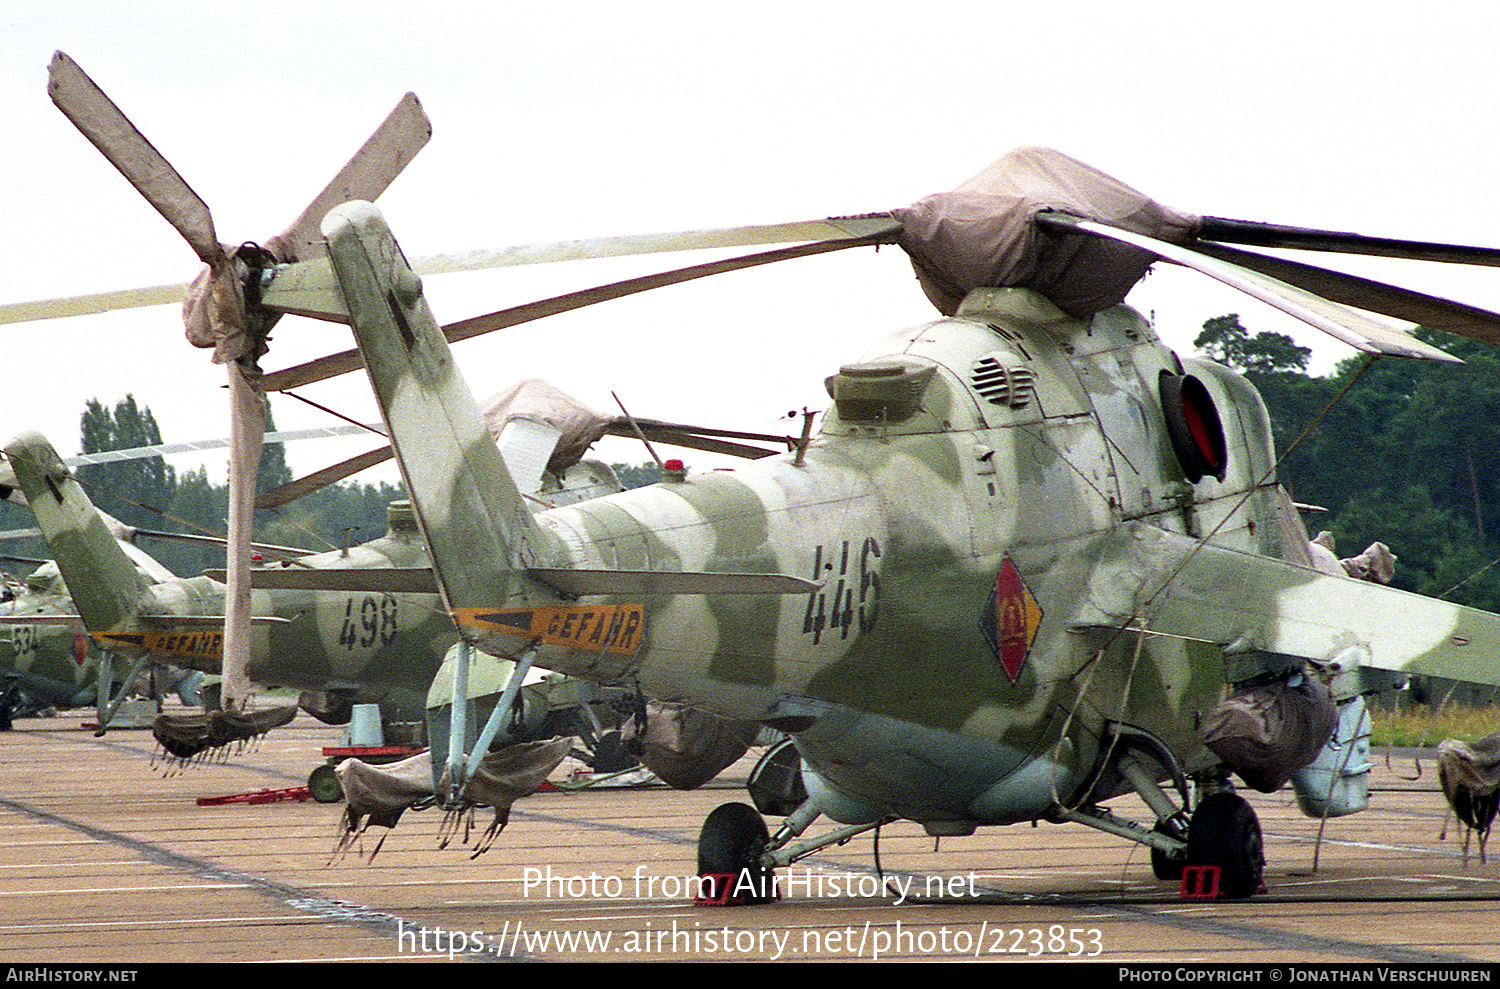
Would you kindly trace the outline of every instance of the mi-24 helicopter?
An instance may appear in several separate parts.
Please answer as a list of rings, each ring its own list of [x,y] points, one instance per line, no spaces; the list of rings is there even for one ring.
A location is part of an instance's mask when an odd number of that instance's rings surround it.
[[[53,65],[53,98],[210,264],[209,290],[193,294],[191,328],[218,327],[222,358],[246,368],[264,353],[263,328],[284,312],[351,324],[359,349],[258,379],[267,389],[366,365],[431,556],[434,583],[461,634],[455,697],[472,648],[781,729],[791,737],[751,774],[751,797],[784,822],[771,835],[755,808],[730,803],[708,815],[699,843],[699,872],[729,878],[728,897],[760,900],[770,871],[891,819],[911,819],[936,836],[1038,820],[1081,823],[1149,846],[1158,876],[1199,869],[1228,896],[1249,896],[1262,885],[1260,826],[1230,777],[1273,790],[1294,776],[1303,810],[1317,815],[1356,812],[1367,801],[1359,742],[1363,696],[1420,673],[1500,684],[1500,617],[1348,577],[1317,554],[1276,474],[1267,410],[1252,386],[1228,368],[1175,355],[1122,299],[1153,262],[1180,263],[1259,298],[1369,354],[1451,360],[1384,317],[1500,342],[1500,314],[1247,248],[1287,248],[1495,266],[1499,251],[1202,217],[1169,209],[1098,171],[1044,148],[1015,151],[957,189],[890,212],[773,227],[570,243],[493,252],[486,264],[786,241],[799,245],[678,270],[438,326],[420,281],[374,206],[328,192],[308,211],[297,249],[230,255],[218,245],[202,202],[62,55]],[[450,341],[647,288],[805,254],[889,242],[905,248],[942,319],[889,335],[827,377],[832,407],[790,454],[533,514],[527,510],[449,350]],[[450,805],[463,803],[471,732],[457,706],[440,792]],[[1126,821],[1105,803],[1128,792],[1143,797],[1151,817]],[[825,836],[803,837],[819,815],[843,825]]]

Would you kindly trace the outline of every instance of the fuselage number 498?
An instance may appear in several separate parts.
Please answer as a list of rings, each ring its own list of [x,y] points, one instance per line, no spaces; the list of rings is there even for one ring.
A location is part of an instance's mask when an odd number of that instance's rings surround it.
[[[338,643],[349,650],[389,644],[397,635],[397,599],[391,595],[366,595],[359,599],[352,597],[346,600],[346,608]]]

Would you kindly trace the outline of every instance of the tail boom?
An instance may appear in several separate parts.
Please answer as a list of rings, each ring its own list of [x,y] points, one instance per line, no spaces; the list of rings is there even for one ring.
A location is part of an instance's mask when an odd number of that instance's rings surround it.
[[[423,296],[420,280],[411,270],[379,212],[367,203],[348,203],[328,213],[323,230],[356,337],[421,528],[432,551],[432,564],[448,611],[556,603],[556,597],[524,574],[527,567],[557,563],[562,551],[555,537],[536,525],[482,419],[471,392],[455,367],[449,347]],[[462,624],[468,637],[474,626]],[[401,455],[420,450],[420,456]]]
[[[149,584],[123,550],[105,521],[49,442],[37,433],[26,433],[11,440],[4,450],[62,573],[82,619],[90,632],[101,632],[121,626],[135,614],[141,595]]]

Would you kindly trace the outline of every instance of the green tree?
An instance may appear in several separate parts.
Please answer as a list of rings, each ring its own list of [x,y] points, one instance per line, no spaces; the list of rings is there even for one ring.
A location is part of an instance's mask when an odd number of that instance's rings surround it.
[[[1237,313],[1207,319],[1193,344],[1207,356],[1247,375],[1261,375],[1286,372],[1304,373],[1312,350],[1299,345],[1288,335],[1270,331],[1261,331],[1252,335],[1241,323]]]
[[[125,461],[86,465],[78,469],[77,476],[98,506],[127,524],[146,527],[158,527],[161,519],[151,508],[159,509],[170,503],[176,487],[175,470],[160,456]],[[88,454],[162,444],[159,427],[149,407],[139,406],[131,394],[111,410],[96,400],[89,400],[80,421],[82,452]]]

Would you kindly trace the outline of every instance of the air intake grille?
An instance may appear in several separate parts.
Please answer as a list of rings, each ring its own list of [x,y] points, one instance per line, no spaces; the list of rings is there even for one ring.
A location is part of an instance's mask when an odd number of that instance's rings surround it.
[[[1034,373],[1027,368],[1006,365],[996,355],[988,355],[977,361],[971,372],[971,382],[976,391],[993,405],[1015,409],[1026,408],[1031,402],[1035,392]]]

